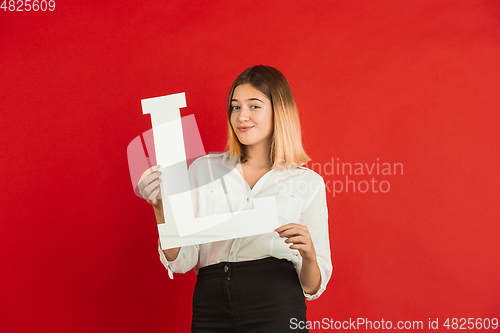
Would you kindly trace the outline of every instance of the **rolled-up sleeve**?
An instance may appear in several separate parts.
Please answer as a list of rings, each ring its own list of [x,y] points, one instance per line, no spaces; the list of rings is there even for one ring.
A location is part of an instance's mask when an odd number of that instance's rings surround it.
[[[309,301],[316,299],[325,291],[333,271],[333,267],[331,259],[328,222],[328,209],[327,205],[325,185],[322,177],[318,175],[317,182],[318,185],[316,194],[311,202],[304,211],[301,216],[299,224],[306,225],[310,234],[317,257],[317,262],[320,270],[321,278],[320,288],[315,294],[311,295],[304,292],[305,299]],[[299,264],[296,268],[300,279],[300,272],[302,265],[301,259]]]
[[[184,246],[180,247],[180,250],[176,259],[170,262],[166,257],[159,244],[158,248],[160,260],[164,266],[168,271],[169,278],[173,280],[173,273],[185,273],[187,272],[197,265],[198,261],[199,251],[199,245]]]

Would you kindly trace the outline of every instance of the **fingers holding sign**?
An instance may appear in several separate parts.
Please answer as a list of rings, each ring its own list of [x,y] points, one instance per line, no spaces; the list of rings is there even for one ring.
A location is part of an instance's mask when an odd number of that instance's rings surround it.
[[[289,248],[298,250],[303,259],[314,261],[316,260],[316,253],[313,244],[312,240],[307,227],[303,225],[294,223],[290,223],[282,226],[274,230],[283,238],[287,238],[284,243],[293,243]]]
[[[161,193],[160,188],[161,178],[160,180],[161,173],[159,165],[155,165],[144,172],[141,177],[138,183],[138,187],[140,192],[144,199],[154,207],[161,206]]]

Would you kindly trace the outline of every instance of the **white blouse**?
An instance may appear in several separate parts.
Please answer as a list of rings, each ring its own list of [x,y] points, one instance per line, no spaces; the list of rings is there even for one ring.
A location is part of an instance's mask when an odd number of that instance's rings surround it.
[[[195,217],[253,208],[253,198],[276,196],[280,225],[295,223],[307,226],[313,242],[321,275],[321,287],[314,295],[304,294],[306,300],[314,300],[323,293],[332,274],[332,268],[328,228],[328,213],[324,180],[319,174],[305,167],[272,169],[259,179],[251,190],[249,186],[235,166],[238,158],[233,154],[227,152],[219,154],[208,154],[197,159],[190,165],[188,172],[191,185],[199,197],[194,203]],[[265,258],[270,256],[291,261],[296,269],[299,279],[302,265],[302,258],[297,250],[288,248],[291,244],[285,243],[286,238],[280,238],[277,232],[264,234],[209,243],[181,247],[177,258],[173,261],[168,261],[160,247],[158,249],[161,261],[168,271],[169,277],[173,278],[173,273],[184,273],[194,268],[197,275],[199,268],[225,261],[236,262]]]

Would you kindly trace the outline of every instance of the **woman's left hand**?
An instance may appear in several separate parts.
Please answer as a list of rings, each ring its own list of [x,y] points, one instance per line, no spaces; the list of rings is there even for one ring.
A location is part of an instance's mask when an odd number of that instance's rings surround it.
[[[294,223],[290,223],[282,226],[274,230],[282,237],[286,237],[285,243],[293,243],[289,248],[298,250],[303,259],[314,261],[316,261],[316,254],[311,237],[306,226],[299,224]]]

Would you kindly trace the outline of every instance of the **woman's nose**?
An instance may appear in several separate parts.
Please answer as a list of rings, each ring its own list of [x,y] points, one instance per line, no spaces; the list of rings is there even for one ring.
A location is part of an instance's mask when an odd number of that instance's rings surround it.
[[[241,111],[240,112],[239,120],[243,122],[244,121],[248,121],[250,116],[250,110],[246,107],[242,107]]]

